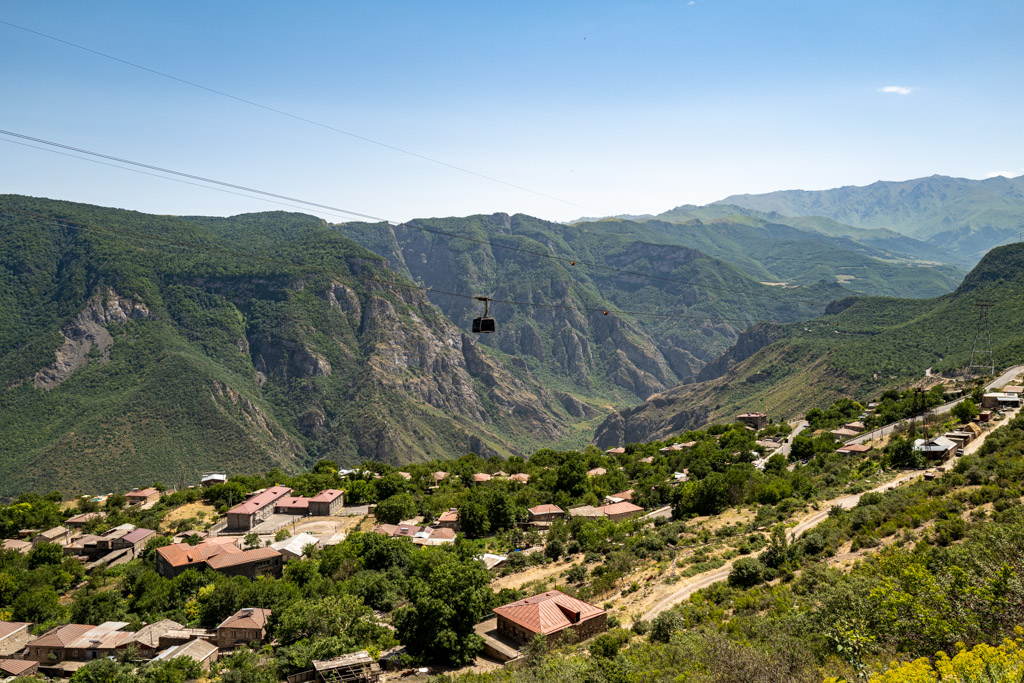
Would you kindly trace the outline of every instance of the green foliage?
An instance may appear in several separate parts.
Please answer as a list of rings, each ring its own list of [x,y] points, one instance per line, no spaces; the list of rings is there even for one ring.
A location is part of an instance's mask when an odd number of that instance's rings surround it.
[[[416,502],[410,494],[406,493],[399,493],[388,498],[378,503],[374,514],[378,521],[387,524],[396,524],[403,520],[408,519],[416,515],[417,507]]]

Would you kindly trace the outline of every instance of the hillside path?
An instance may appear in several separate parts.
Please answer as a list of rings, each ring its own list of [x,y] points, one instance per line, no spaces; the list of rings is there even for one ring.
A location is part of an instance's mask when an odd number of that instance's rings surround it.
[[[924,473],[927,469],[920,469],[902,472],[892,479],[862,493],[846,495],[818,503],[820,508],[802,519],[788,531],[788,536],[792,541],[816,526],[828,517],[830,508],[837,505],[847,509],[853,508],[865,493],[888,491],[916,478]],[[662,612],[690,597],[696,591],[728,578],[732,565],[732,560],[722,567],[685,580],[683,585],[661,599],[643,615],[643,620],[651,620]],[[964,454],[969,455],[977,451],[984,442],[988,435],[1003,425],[1008,423],[1016,416],[1018,411],[1009,411],[1004,419],[991,429],[986,431],[977,439],[964,449]],[[959,458],[954,457],[943,465],[950,469]],[[1024,366],[1018,366],[1011,369],[1020,372]]]

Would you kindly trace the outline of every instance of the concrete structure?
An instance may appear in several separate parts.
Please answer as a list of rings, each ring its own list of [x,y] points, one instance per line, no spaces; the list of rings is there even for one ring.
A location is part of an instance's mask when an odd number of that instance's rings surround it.
[[[380,680],[380,666],[370,655],[367,650],[347,654],[328,660],[317,660],[313,661],[315,680],[324,683],[342,682],[347,683],[374,683]]]
[[[607,630],[607,616],[605,610],[571,597],[557,590],[553,590],[493,609],[497,617],[497,629],[499,634],[524,645],[531,643],[534,637],[539,634],[544,636],[550,645],[555,645],[564,637],[576,643]]]
[[[240,645],[247,645],[251,643],[258,643],[262,644],[266,636],[266,626],[272,610],[259,608],[243,608],[220,624],[217,628],[217,645],[223,649],[230,649]]]
[[[217,554],[206,560],[206,566],[211,569],[227,576],[245,576],[252,579],[265,575],[280,577],[284,561],[281,553],[271,548],[259,548],[237,552],[230,552]]]
[[[210,486],[218,484],[222,484],[227,482],[227,478],[226,474],[220,473],[210,473],[202,475],[201,486],[204,487]]]
[[[312,516],[334,516],[344,507],[344,491],[333,489],[328,489],[321,492],[309,500],[309,514]]]
[[[1021,407],[1021,398],[1016,394],[1010,394],[997,392],[983,394],[982,404],[982,408],[991,410],[998,409],[1008,409]]]
[[[152,502],[156,502],[161,497],[161,493],[156,488],[150,487],[141,490],[137,489],[125,494],[126,500],[129,505],[143,505]]]
[[[59,526],[41,532],[35,535],[31,541],[33,546],[43,543],[54,543],[63,547],[70,543],[70,530],[63,526]]]
[[[738,416],[737,420],[756,431],[760,431],[766,427],[768,422],[768,417],[765,413],[757,412],[748,412]]]
[[[533,523],[538,522],[552,522],[558,519],[564,519],[566,515],[564,511],[559,506],[551,504],[544,504],[528,509],[529,518],[529,522]]]
[[[233,507],[227,513],[227,530],[248,531],[274,513],[277,501],[291,493],[291,488],[283,486],[274,486],[251,496],[248,500]]]
[[[176,645],[164,650],[154,657],[154,661],[168,661],[180,657],[188,657],[200,664],[202,670],[208,671],[211,665],[218,660],[219,649],[215,644],[203,639],[194,639],[180,645]]]

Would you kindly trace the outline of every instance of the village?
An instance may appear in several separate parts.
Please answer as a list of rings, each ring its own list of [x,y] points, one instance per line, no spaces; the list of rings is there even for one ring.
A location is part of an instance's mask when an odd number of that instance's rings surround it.
[[[643,586],[624,576],[606,591],[573,591],[564,577],[589,560],[558,541],[570,524],[601,523],[633,532],[660,527],[673,520],[705,540],[729,527],[713,513],[676,518],[682,508],[675,493],[692,479],[694,466],[674,468],[702,445],[747,438],[752,446],[746,460],[759,472],[776,469],[781,461],[790,474],[807,463],[792,452],[799,436],[810,428],[805,420],[773,426],[767,414],[751,411],[737,416],[737,430],[674,439],[641,452],[632,446],[612,448],[588,461],[604,464],[579,471],[589,492],[570,507],[551,501],[532,505],[501,534],[474,532],[480,550],[475,557],[490,574],[495,591],[514,589],[527,595],[492,608],[472,630],[483,642],[474,669],[517,666],[540,638],[551,647],[585,641],[616,625],[650,619],[713,580],[727,579],[735,552],[704,571],[670,571],[654,584],[655,572],[642,562],[624,574],[645,577]],[[47,529],[22,529],[0,543],[1,550],[33,557],[51,548],[81,564],[85,576],[147,558],[162,578],[171,580],[193,570],[249,579],[280,578],[289,564],[346,541],[350,534],[370,533],[425,548],[456,545],[473,522],[466,509],[453,506],[422,515],[455,488],[460,496],[483,495],[492,488],[510,496],[526,491],[535,478],[563,476],[566,466],[505,473],[499,461],[481,461],[490,471],[430,471],[425,464],[401,470],[340,469],[329,474],[340,485],[303,496],[284,484],[252,490],[241,500],[215,508],[207,503],[203,522],[175,532],[171,527],[146,528],[126,523],[107,528],[105,502],[117,494],[87,498],[77,507],[68,506],[63,524]],[[0,621],[0,672],[9,677],[35,675],[65,679],[94,659],[127,658],[136,662],[162,662],[185,656],[206,670],[235,649],[273,644],[274,612],[257,604],[239,609],[211,629],[164,619],[132,629],[130,622],[66,623],[41,630],[36,623]],[[930,411],[931,424],[950,426],[909,441],[925,467],[875,476],[840,499],[816,501],[811,509],[800,506],[784,518],[794,534],[813,528],[813,511],[836,502],[851,508],[863,491],[882,491],[920,477],[927,481],[941,476],[966,452],[975,452],[985,438],[1019,411],[1024,390],[1015,376],[998,390],[986,386],[977,416],[959,423],[948,415],[964,397],[947,394],[951,401]],[[428,668],[408,668],[401,644],[380,652],[364,650],[313,662],[311,669],[287,676],[290,681],[380,681],[390,676],[426,674]],[[864,458],[879,453],[893,435],[919,427],[905,423],[869,430],[863,422],[875,409],[869,404],[863,413],[837,427],[817,430],[815,438],[833,444],[834,457]],[[355,491],[398,483],[395,496],[419,489],[422,503],[411,518],[387,520],[383,502],[346,505],[346,489]],[[153,486],[126,491],[116,505],[142,514],[179,492]],[[189,505],[202,505],[206,495],[229,486],[230,476],[212,472],[188,489]],[[667,474],[660,485],[629,473],[646,472],[645,466]],[[751,539],[765,524],[751,520],[745,528]],[[715,560],[694,545],[690,552],[709,561]],[[619,491],[608,488],[622,481],[630,486]],[[386,626],[386,615],[378,611],[376,619]],[[640,486],[661,490],[656,496]]]

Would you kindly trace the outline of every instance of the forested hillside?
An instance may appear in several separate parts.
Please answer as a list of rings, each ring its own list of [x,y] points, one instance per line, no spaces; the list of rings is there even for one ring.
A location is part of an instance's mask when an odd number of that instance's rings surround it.
[[[399,463],[466,452],[512,454],[560,439],[575,419],[555,396],[524,371],[507,367],[445,319],[421,294],[390,271],[384,261],[311,216],[278,212],[219,219],[165,217],[48,200],[3,196],[0,207],[0,496],[59,487],[73,493],[163,480],[174,484],[215,468],[235,472],[275,466],[294,470],[317,457],[352,463],[370,458]]]
[[[953,372],[967,367],[977,331],[979,301],[993,304],[989,311],[995,365],[1000,367],[1018,362],[1024,353],[1024,339],[1020,334],[1024,319],[1024,244],[1014,244],[991,250],[953,293],[928,300],[856,297],[829,306],[825,315],[811,322],[760,328],[745,336],[744,343],[711,367],[721,376],[700,376],[701,381],[658,394],[637,407],[611,415],[600,427],[596,436],[598,445],[611,446],[654,438],[717,420],[732,419],[738,411],[761,410],[777,419],[794,417],[814,407],[823,407],[844,396],[861,398],[923,377],[929,367],[934,373]]]

